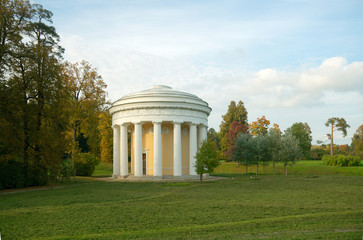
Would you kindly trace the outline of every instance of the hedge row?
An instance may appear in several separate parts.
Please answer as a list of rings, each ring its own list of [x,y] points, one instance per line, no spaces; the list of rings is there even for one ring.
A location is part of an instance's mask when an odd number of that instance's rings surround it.
[[[346,155],[324,155],[322,159],[322,160],[326,165],[331,166],[341,166],[339,167],[346,166],[357,166],[360,164],[360,160],[358,157],[349,155],[345,156]]]

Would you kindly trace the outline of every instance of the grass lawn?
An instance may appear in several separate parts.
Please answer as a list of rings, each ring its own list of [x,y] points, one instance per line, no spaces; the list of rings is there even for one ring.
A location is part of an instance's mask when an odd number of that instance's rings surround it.
[[[359,167],[340,167],[326,166],[322,161],[308,160],[297,161],[293,166],[288,166],[288,175],[333,175],[356,176],[363,176],[363,166],[362,162]],[[214,172],[218,174],[226,173],[231,174],[245,174],[245,166],[239,166],[234,162],[227,162],[223,163],[216,168]],[[259,166],[259,174],[266,175],[272,175],[272,163],[268,166]],[[277,163],[275,167],[275,173],[278,175],[284,175],[284,168],[281,163]],[[256,166],[248,166],[248,174],[254,174],[256,171]]]
[[[61,185],[57,188],[5,194],[0,191],[0,231],[3,240],[12,239],[266,239],[361,239],[363,232],[363,178],[359,176],[314,176],[310,175],[274,176],[263,175],[257,178],[233,173],[233,178],[209,182],[162,183],[140,182],[106,182],[84,178],[77,178],[76,181]]]
[[[93,174],[93,176],[97,177],[112,176],[113,171],[113,167],[112,163],[110,163],[100,162],[96,168]]]

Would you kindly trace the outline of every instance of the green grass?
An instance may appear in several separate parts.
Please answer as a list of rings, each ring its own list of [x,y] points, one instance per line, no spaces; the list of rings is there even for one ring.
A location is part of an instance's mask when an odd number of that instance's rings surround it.
[[[363,176],[363,168],[362,164],[356,167],[340,167],[326,166],[322,161],[304,160],[306,161],[298,161],[292,166],[288,166],[288,175],[333,175],[356,176]],[[216,168],[214,172],[217,174],[227,173],[230,174],[245,174],[245,166],[239,166],[234,162],[227,162],[223,163]],[[266,175],[272,175],[272,163],[268,166],[259,166],[259,174]],[[284,175],[284,170],[282,163],[277,163],[275,167],[275,173],[279,175]],[[248,173],[253,174],[257,171],[255,166],[248,166]]]
[[[172,182],[164,183],[138,182],[105,182],[84,178],[77,178],[75,182],[66,184],[61,188],[6,194],[0,192],[0,230],[2,239],[173,239],[346,239],[361,239],[363,232],[363,178],[359,176],[306,176],[302,175],[288,176],[259,176],[258,180],[239,174],[233,174],[233,178],[209,182]]]
[[[99,177],[103,177],[112,176],[113,171],[113,167],[112,163],[110,163],[100,162],[96,167],[94,172],[93,175],[94,176]]]

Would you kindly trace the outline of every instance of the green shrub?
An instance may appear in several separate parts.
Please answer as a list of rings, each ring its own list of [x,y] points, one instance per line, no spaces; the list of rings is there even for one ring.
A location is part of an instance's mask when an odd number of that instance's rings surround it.
[[[79,176],[90,176],[92,175],[94,171],[96,166],[100,163],[100,159],[90,153],[80,153],[76,155],[75,154],[74,162],[74,166],[76,170],[76,174]]]
[[[316,148],[312,148],[310,154],[310,159],[315,160],[322,160],[322,157],[325,155],[327,155],[331,152],[325,148],[319,147],[314,147]]]
[[[341,166],[339,167],[348,166],[357,166],[360,164],[360,160],[358,157],[350,155],[324,155],[322,159],[325,164],[329,166]]]
[[[0,190],[2,189],[21,188],[33,186],[40,186],[48,184],[49,180],[48,169],[44,167],[40,166],[36,166],[28,164],[29,165],[25,165],[18,159],[10,159],[12,160],[4,161],[0,162]]]
[[[71,177],[73,173],[73,169],[71,159],[67,158],[68,159],[63,159],[61,168],[59,172],[57,177],[59,182],[63,182]]]

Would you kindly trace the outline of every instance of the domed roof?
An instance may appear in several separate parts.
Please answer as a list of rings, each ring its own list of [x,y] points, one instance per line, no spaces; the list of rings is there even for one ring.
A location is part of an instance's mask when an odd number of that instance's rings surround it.
[[[203,100],[199,98],[195,95],[188,93],[180,91],[173,90],[170,86],[162,85],[156,85],[150,88],[139,92],[128,94],[121,98],[120,100],[125,100],[131,98],[150,97],[173,97],[177,96],[180,97],[190,98],[201,101]]]
[[[205,101],[195,95],[181,91],[173,90],[171,87],[163,85],[157,85],[153,87],[139,92],[128,94],[113,103],[109,111],[114,119],[121,122],[133,121],[139,120],[146,121],[151,120],[174,121],[178,120],[183,122],[187,121],[197,123],[207,124],[207,118],[212,110]]]

